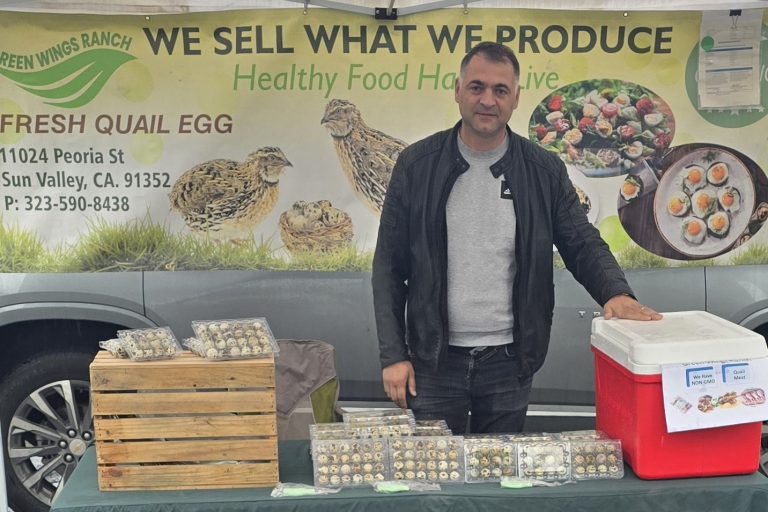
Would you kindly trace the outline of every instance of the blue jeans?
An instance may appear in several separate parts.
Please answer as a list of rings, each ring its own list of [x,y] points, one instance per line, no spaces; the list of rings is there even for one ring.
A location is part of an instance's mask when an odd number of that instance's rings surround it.
[[[416,419],[445,419],[454,434],[465,434],[469,417],[470,433],[520,432],[523,427],[527,411],[532,378],[519,381],[519,364],[510,344],[498,347],[488,347],[482,350],[457,347],[449,347],[446,358],[437,371],[414,362],[417,396],[407,395],[408,406],[413,410]]]

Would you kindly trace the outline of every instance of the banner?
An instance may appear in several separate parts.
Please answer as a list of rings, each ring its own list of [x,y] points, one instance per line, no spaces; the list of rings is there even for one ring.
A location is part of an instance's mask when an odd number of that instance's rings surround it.
[[[174,269],[242,267],[287,268],[301,258],[326,262],[332,270],[340,252],[369,265],[381,207],[392,166],[402,148],[460,120],[453,95],[461,56],[480,40],[502,41],[520,58],[520,103],[510,122],[511,129],[563,158],[588,216],[616,254],[637,250],[667,263],[714,258],[727,264],[738,250],[765,243],[760,227],[768,214],[766,87],[768,76],[763,36],[760,75],[763,106],[744,109],[698,109],[697,78],[701,13],[531,11],[507,9],[442,10],[381,23],[367,16],[298,8],[158,16],[106,16],[0,13],[0,240],[24,254],[2,271]]]

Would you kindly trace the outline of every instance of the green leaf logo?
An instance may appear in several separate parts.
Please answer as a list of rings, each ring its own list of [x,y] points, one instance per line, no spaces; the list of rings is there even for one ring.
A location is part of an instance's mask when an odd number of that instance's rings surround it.
[[[124,64],[137,58],[131,55],[120,51],[109,49],[94,49],[79,54],[44,70],[29,72],[18,72],[0,68],[0,74],[15,82],[21,88],[33,94],[48,100],[47,104],[65,108],[78,108],[88,103],[94,99],[115,71]]]

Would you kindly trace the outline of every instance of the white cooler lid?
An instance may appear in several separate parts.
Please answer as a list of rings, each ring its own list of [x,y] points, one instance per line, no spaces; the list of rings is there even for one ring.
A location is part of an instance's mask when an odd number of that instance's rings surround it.
[[[663,319],[658,321],[644,321],[595,318],[592,323],[591,344],[605,354],[635,374],[643,375],[660,374],[662,364],[694,363],[707,361],[740,360],[768,357],[768,347],[763,336],[731,322],[704,311],[685,311],[681,312],[663,313]]]

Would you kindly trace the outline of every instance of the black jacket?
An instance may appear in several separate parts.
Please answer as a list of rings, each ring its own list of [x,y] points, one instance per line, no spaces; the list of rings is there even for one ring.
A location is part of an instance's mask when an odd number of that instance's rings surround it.
[[[403,360],[416,359],[437,369],[448,347],[446,219],[446,202],[456,178],[469,167],[457,148],[458,123],[453,129],[437,133],[406,148],[395,164],[383,207],[373,265],[372,285],[382,368]],[[633,294],[609,249],[585,215],[562,162],[557,157],[507,129],[509,140],[509,151],[490,169],[495,176],[503,175],[512,193],[516,218],[515,255],[517,270],[513,287],[514,347],[521,362],[521,379],[531,375],[541,367],[547,351],[554,307],[553,242],[558,248],[566,266],[600,305],[618,294]]]

